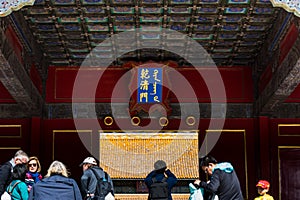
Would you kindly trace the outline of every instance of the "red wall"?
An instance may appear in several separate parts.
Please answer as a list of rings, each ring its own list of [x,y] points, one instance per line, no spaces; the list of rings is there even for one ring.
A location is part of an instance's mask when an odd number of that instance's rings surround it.
[[[21,64],[25,63],[24,62],[22,57],[23,51],[23,46],[20,41],[14,29],[10,24],[5,31],[5,35],[7,38],[12,47],[12,48],[18,59]]]
[[[30,124],[30,119],[7,119],[3,120],[0,120],[0,164],[11,159],[17,150],[22,149],[29,153],[30,150],[30,146],[33,145],[30,140],[31,136],[30,131],[31,133]]]
[[[127,68],[110,68],[106,69],[98,68],[87,68],[82,74],[84,81],[77,87],[81,87],[81,93],[73,100],[77,102],[90,102],[95,100],[95,102],[111,102],[112,91],[120,80],[122,82],[118,84],[123,88],[118,91],[117,101],[122,102],[128,102],[130,95],[130,83],[132,78],[130,74],[125,74],[130,70]],[[218,69],[225,87],[228,104],[229,103],[237,102],[242,103],[246,103],[253,102],[253,86],[251,68],[245,67],[220,67]],[[48,103],[63,102],[72,102],[72,95],[74,83],[79,67],[50,67],[48,75],[46,91],[46,100]],[[198,70],[205,75],[213,69],[204,67],[199,69],[187,68],[176,68],[176,70],[184,76],[190,83],[197,97],[198,102],[210,102],[211,100],[207,85],[218,87],[216,80],[212,78],[207,79],[206,83],[198,72]],[[172,88],[180,87],[180,82],[174,77],[174,73],[170,72],[166,72],[166,78],[169,80],[171,89]],[[181,98],[186,100],[184,101],[191,101],[191,93],[182,93]],[[169,100],[172,102],[177,102],[176,97],[170,92]],[[99,76],[102,76],[101,80],[98,82]],[[98,85],[97,88],[93,86]],[[94,93],[93,90],[97,90]]]
[[[270,147],[269,151],[270,155],[270,166],[271,172],[270,179],[273,184],[273,188],[271,184],[271,193],[275,195],[275,197],[280,197],[281,200],[290,199],[295,199],[300,198],[296,195],[299,190],[300,184],[299,180],[300,168],[299,169],[300,163],[300,119],[271,119],[270,122]],[[279,196],[280,192],[282,194]]]
[[[210,153],[216,157],[219,161],[228,161],[232,163],[236,170],[241,183],[244,196],[248,196],[248,199],[252,199],[257,196],[256,192],[255,183],[260,179],[268,179],[271,183],[270,193],[278,200],[280,195],[281,199],[296,199],[293,195],[299,187],[299,183],[298,178],[300,158],[300,119],[271,119],[267,117],[261,117],[257,119],[226,119],[224,126],[221,130],[208,129],[211,121],[215,121],[218,119],[201,119],[199,127],[199,140],[200,146],[205,144],[211,140],[216,132],[221,131],[221,136],[216,144]],[[82,172],[78,164],[88,155],[90,151],[97,152],[98,141],[98,128],[93,126],[91,119],[81,119],[85,127],[77,131],[73,119],[58,119],[46,120],[38,118],[31,119],[22,119],[0,120],[0,163],[9,160],[18,149],[24,149],[30,156],[36,155],[40,158],[43,168],[43,174],[45,174],[47,168],[54,159],[60,160],[66,164],[70,170],[72,177],[79,181]],[[170,119],[170,124],[164,129],[169,130],[177,130],[179,121],[175,119]],[[113,125],[109,126],[104,124],[102,120],[98,120],[100,125],[103,130],[115,130],[117,126]],[[83,146],[81,138],[91,142],[85,147]],[[206,175],[200,174],[201,178]],[[79,138],[78,133],[82,133]]]
[[[13,98],[9,92],[2,83],[0,80],[0,103],[16,103],[16,102]]]
[[[42,93],[43,88],[42,79],[35,65],[33,64],[30,69],[30,77],[33,83],[38,90],[41,95]]]
[[[60,160],[66,164],[71,173],[71,177],[75,178],[78,182],[81,175],[81,169],[78,165],[86,156],[90,155],[89,151],[97,152],[99,143],[98,134],[98,129],[92,126],[91,119],[82,120],[87,127],[77,131],[73,119],[61,119],[43,120],[38,118],[34,118],[30,120],[14,120],[8,121],[4,120],[0,120],[1,124],[9,125],[16,124],[21,124],[22,134],[22,138],[13,138],[19,133],[17,130],[6,128],[1,132],[10,138],[0,141],[0,149],[1,155],[1,163],[12,157],[17,148],[22,148],[31,155],[36,155],[40,158],[42,165],[44,175],[47,168],[53,160]],[[255,144],[255,140],[254,121],[253,119],[227,119],[222,130],[221,136],[211,153],[220,161],[228,161],[233,164],[239,177],[244,195],[247,195],[252,198],[255,192],[253,185],[255,181],[256,173],[255,156],[254,152]],[[207,119],[200,120],[199,135],[200,144],[205,145],[204,135],[213,135],[214,131],[207,131],[211,120]],[[172,130],[176,130],[178,124],[178,120],[170,120],[169,126],[165,129]],[[86,141],[90,141],[86,147],[84,147],[81,140],[82,135]],[[100,119],[99,122],[103,129],[108,130]],[[17,147],[12,149],[4,149],[7,147]],[[111,129],[116,129],[113,124]],[[82,133],[79,138],[78,132]]]
[[[300,84],[299,84],[289,97],[284,101],[287,103],[300,103]]]
[[[292,48],[294,44],[298,37],[299,32],[297,27],[293,22],[289,28],[289,29],[284,38],[280,43],[280,48],[279,65],[280,65],[288,53]]]

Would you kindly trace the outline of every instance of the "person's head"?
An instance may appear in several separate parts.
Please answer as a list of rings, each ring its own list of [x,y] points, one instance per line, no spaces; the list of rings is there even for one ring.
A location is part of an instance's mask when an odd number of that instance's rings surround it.
[[[256,185],[258,194],[263,195],[267,193],[268,192],[270,187],[270,183],[268,181],[264,180],[259,180],[257,184]]]
[[[18,164],[14,166],[12,174],[12,179],[14,180],[18,180],[25,181],[26,174],[27,170],[27,168],[25,164]]]
[[[158,172],[158,173],[162,173],[166,170],[167,166],[165,161],[161,160],[157,160],[154,164],[154,170]]]
[[[79,165],[83,168],[83,172],[84,171],[92,167],[97,165],[97,162],[95,158],[91,157],[88,157],[84,159],[84,161]]]
[[[16,165],[19,164],[27,164],[27,163],[29,159],[27,154],[22,150],[19,150],[15,153],[14,157],[14,161]]]
[[[200,159],[200,165],[203,171],[208,174],[211,175],[212,175],[212,172],[214,168],[217,163],[217,160],[213,157],[209,155],[206,156]]]
[[[28,170],[33,173],[38,172],[42,171],[41,170],[41,166],[38,158],[34,156],[33,156],[29,158],[28,165]]]
[[[62,162],[58,161],[53,161],[50,166],[45,177],[48,177],[54,175],[61,175],[67,177],[68,177],[68,172],[65,165]]]

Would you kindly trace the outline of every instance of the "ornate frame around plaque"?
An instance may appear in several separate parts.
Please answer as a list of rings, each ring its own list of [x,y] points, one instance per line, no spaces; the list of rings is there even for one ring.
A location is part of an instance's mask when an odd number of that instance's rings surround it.
[[[0,11],[0,17],[4,17],[10,14],[11,14],[12,11],[16,11],[27,5],[33,5],[35,1],[36,0],[3,0],[5,1],[1,2]]]
[[[299,0],[270,0],[274,7],[280,7],[285,9],[286,11],[294,13],[297,17],[300,17],[300,5]]]

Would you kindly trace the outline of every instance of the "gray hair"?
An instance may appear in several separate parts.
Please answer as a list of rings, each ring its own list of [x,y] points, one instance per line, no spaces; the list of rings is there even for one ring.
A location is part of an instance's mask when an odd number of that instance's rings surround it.
[[[14,158],[14,159],[18,159],[22,160],[25,159],[28,163],[29,158],[27,154],[27,152],[26,154],[23,150],[19,150],[15,153]]]

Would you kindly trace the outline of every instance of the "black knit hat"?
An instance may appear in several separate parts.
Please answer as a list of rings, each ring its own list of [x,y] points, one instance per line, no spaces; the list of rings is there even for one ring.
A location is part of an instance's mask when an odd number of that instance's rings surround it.
[[[161,160],[157,160],[154,164],[154,168],[155,170],[159,170],[167,167],[166,163],[164,162],[166,161]]]

